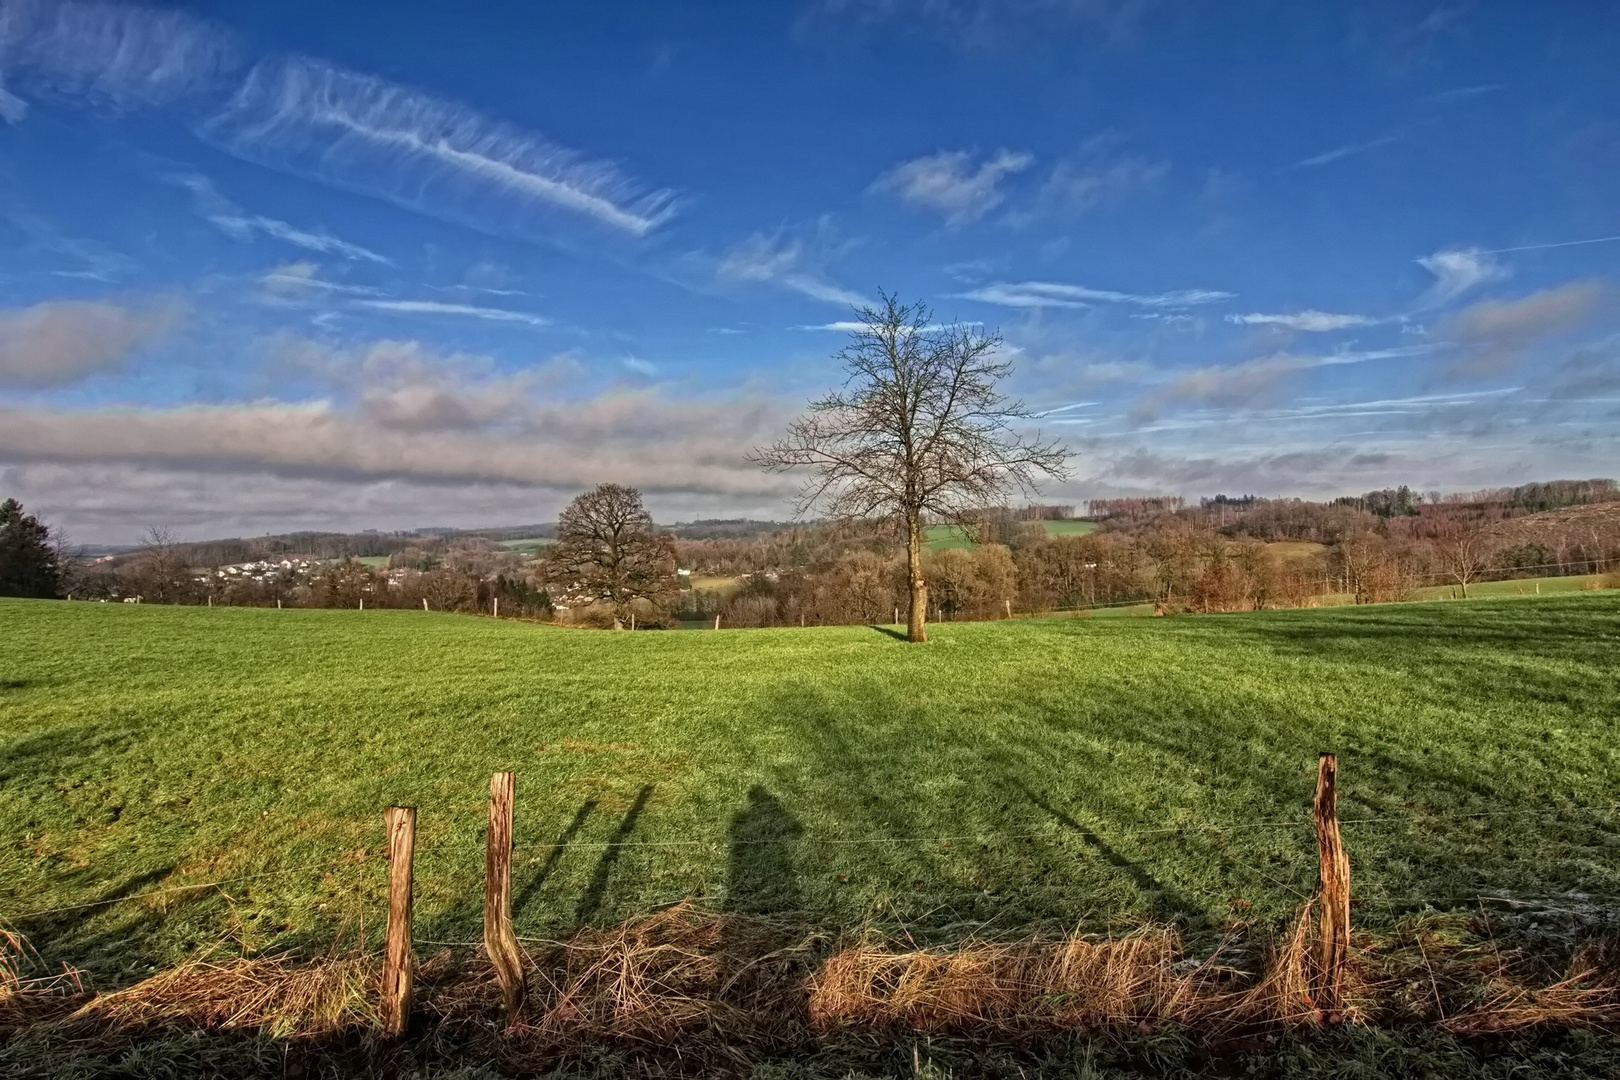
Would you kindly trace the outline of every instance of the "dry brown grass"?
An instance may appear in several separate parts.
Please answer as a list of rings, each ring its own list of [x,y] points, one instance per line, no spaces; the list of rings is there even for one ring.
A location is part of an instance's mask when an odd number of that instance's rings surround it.
[[[932,1031],[993,1040],[1112,1029],[1124,1037],[1167,1025],[1216,1039],[1263,1030],[1330,1023],[1312,997],[1314,926],[1310,904],[1273,940],[1236,932],[1205,958],[1188,958],[1174,930],[1153,926],[1119,937],[969,941],[947,948],[904,948],[869,935],[841,946],[824,936],[754,916],[709,913],[687,904],[610,928],[584,930],[563,941],[529,943],[529,1007],[510,1027],[500,1021],[500,995],[489,966],[475,949],[443,950],[420,965],[417,1036],[473,1045],[516,1068],[533,1068],[610,1044],[724,1056],[745,1048],[809,1046],[845,1034]],[[7,960],[10,981],[0,990],[0,1033],[27,1038],[30,1031],[98,1042],[136,1041],[155,1029],[255,1030],[281,1039],[331,1039],[374,1031],[379,964],[372,956],[330,957],[306,963],[283,957],[183,964],[122,990],[96,995],[16,977],[17,961]],[[1483,937],[1448,938],[1421,930],[1376,941],[1357,939],[1343,1021],[1364,1024],[1434,1024],[1455,1035],[1488,1036],[1542,1026],[1620,1030],[1620,943],[1597,941],[1559,967],[1532,951],[1499,946]],[[9,958],[25,954],[26,943],[2,938]]]

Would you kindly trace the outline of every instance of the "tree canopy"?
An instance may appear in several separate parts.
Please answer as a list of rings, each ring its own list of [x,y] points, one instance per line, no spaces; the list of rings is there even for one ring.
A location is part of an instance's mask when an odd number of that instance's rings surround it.
[[[563,604],[603,604],[611,613],[616,629],[631,617],[638,600],[662,612],[678,594],[674,541],[668,535],[658,533],[637,489],[604,483],[572,500],[559,517],[556,542],[547,550],[547,577],[561,588]]]
[[[52,542],[50,529],[35,516],[27,513],[16,499],[9,498],[0,504],[0,595],[17,597],[54,598],[61,596],[61,566]]]
[[[857,309],[860,326],[837,356],[848,375],[843,387],[809,404],[806,414],[790,423],[786,438],[754,452],[754,460],[770,470],[809,468],[812,472],[797,499],[800,514],[818,506],[833,517],[884,517],[898,522],[907,537],[910,584],[909,641],[926,641],[927,590],[923,568],[923,531],[929,517],[956,522],[972,530],[978,509],[999,503],[1014,489],[1033,494],[1040,476],[1065,477],[1068,452],[1058,441],[1017,432],[1013,425],[1032,416],[1022,403],[1004,396],[998,386],[1013,370],[999,335],[960,323],[936,327],[930,308],[883,294],[881,306]]]

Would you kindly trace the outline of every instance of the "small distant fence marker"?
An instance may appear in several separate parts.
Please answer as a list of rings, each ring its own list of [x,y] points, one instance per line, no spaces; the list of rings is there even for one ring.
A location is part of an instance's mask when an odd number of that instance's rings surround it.
[[[1323,752],[1320,756],[1314,811],[1319,854],[1319,900],[1321,907],[1318,952],[1320,984],[1317,990],[1317,1003],[1332,1023],[1342,1017],[1345,976],[1350,940],[1350,864],[1341,838],[1336,806],[1337,759],[1335,754]]]
[[[429,603],[427,599],[423,597],[422,602],[422,607],[424,611],[429,611]]]
[[[516,939],[511,916],[511,874],[515,788],[515,773],[510,771],[494,772],[491,782],[486,859],[486,880],[484,914],[484,944],[502,990],[508,1022],[516,1020],[522,1007],[525,995],[522,955]]]
[[[416,810],[408,807],[389,807],[385,812],[389,865],[389,905],[380,1007],[384,1038],[397,1038],[405,1032],[411,1010],[415,962],[412,946],[412,912],[413,868]]]
[[[715,617],[714,629],[718,631],[721,627],[721,618],[718,613]]]
[[[492,613],[493,617],[498,618],[499,616],[499,599],[497,595],[496,597],[492,598]]]

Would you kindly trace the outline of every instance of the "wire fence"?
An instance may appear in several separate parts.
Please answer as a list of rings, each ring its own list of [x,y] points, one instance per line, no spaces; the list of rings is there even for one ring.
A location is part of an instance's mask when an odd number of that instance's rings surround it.
[[[612,851],[624,849],[725,849],[796,845],[842,848],[863,847],[928,846],[1053,839],[1066,833],[1061,826],[1037,830],[962,832],[926,835],[839,837],[812,834],[752,839],[728,835],[661,840],[560,841],[534,844],[527,862],[551,861],[567,851]],[[13,925],[23,925],[50,916],[151,900],[162,896],[213,891],[245,883],[361,865],[352,852],[330,860],[200,882],[171,885],[86,902],[40,908],[7,917]],[[1194,834],[1223,834],[1267,830],[1313,829],[1316,824],[1312,817],[1230,822],[1189,821],[1166,826],[1150,822],[1099,822],[1081,838],[1115,840]],[[1510,817],[1525,819],[1620,812],[1620,802],[1449,813],[1410,813],[1338,818],[1342,826],[1429,825]],[[1540,900],[1570,900],[1569,894],[1511,897],[1479,892],[1440,896],[1363,897],[1361,901],[1407,905],[1449,903],[1534,903]],[[1045,893],[1079,894],[1082,886],[1073,882],[1039,884],[1010,882],[1003,887],[951,892],[927,892],[930,899],[989,899]],[[1298,880],[1285,881],[1223,849],[1221,858],[1303,900],[1309,897]],[[1581,893],[1583,903],[1620,903],[1620,896]],[[693,894],[669,900],[722,900],[726,897]],[[1589,821],[1580,823],[1610,830],[1609,822]],[[117,888],[117,882],[105,882],[99,889]]]

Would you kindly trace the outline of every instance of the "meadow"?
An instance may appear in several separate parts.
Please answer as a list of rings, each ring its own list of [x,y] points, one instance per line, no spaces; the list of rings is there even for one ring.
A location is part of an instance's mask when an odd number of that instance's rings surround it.
[[[926,542],[929,550],[934,551],[953,549],[969,550],[975,546],[971,537],[959,526],[947,524],[938,524],[926,526]],[[1040,523],[1048,536],[1075,536],[1086,535],[1098,529],[1100,524],[1094,521],[1065,519],[1061,520],[1045,520]]]
[[[768,911],[818,924],[902,926],[919,940],[1050,927],[1102,930],[1172,920],[1196,938],[1233,917],[1284,919],[1315,884],[1309,809],[1318,750],[1341,754],[1341,803],[1362,925],[1510,900],[1567,909],[1620,897],[1619,596],[1613,593],[1135,620],[1054,619],[936,626],[930,646],[908,647],[884,627],[615,634],[416,611],[251,610],[0,600],[0,917],[27,933],[42,953],[115,984],[199,951],[319,947],[376,931],[384,909],[381,810],[390,803],[418,806],[417,934],[428,941],[478,939],[484,805],[491,770],[518,770],[515,913],[519,934],[545,935],[618,920],[689,896],[719,910]]]

